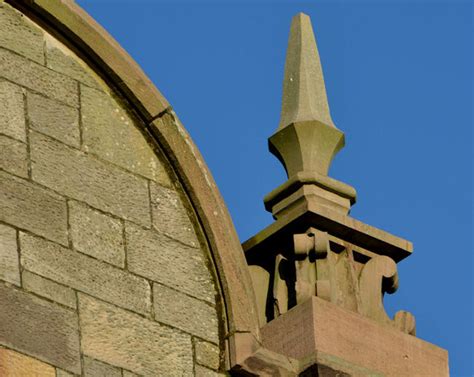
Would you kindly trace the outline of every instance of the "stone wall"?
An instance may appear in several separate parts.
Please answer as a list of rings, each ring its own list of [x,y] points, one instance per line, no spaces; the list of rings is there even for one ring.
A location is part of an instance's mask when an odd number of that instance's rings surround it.
[[[142,129],[140,122],[101,80],[70,50],[11,6],[0,1],[0,376],[83,376],[212,376],[218,374],[222,340],[219,329],[222,325],[218,308],[219,299],[208,251],[190,206],[166,160]]]

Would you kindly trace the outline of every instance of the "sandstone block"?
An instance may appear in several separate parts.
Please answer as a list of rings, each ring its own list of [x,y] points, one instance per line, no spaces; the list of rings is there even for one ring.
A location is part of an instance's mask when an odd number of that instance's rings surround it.
[[[205,263],[205,257],[201,250],[186,246],[152,230],[145,230],[127,222],[126,228],[128,268],[131,271],[190,295],[214,304],[215,291],[210,274]]]
[[[196,365],[195,368],[195,377],[224,377],[225,375],[214,371],[199,365]]]
[[[16,229],[0,224],[0,279],[16,285],[20,285],[20,276],[19,257],[17,249]]]
[[[120,267],[124,267],[125,255],[123,240],[123,227],[121,221],[94,210],[79,202],[69,201],[69,222],[71,229],[72,240],[74,247],[82,252],[109,263]]]
[[[0,46],[15,52],[39,63],[44,65],[43,42],[43,31],[26,17],[10,6],[5,4],[0,4]]]
[[[306,363],[319,364],[318,369],[323,365],[337,371],[341,376],[343,372],[350,375],[399,377],[420,375],[434,377],[449,377],[447,352],[441,348],[398,330],[378,323],[361,315],[342,308],[335,304],[315,296],[273,320],[261,328],[262,341],[265,348],[295,359],[305,359]]]
[[[0,76],[14,82],[19,85],[41,93],[48,97],[65,103],[71,106],[78,107],[78,91],[77,84],[73,79],[55,72],[47,68],[15,54],[9,51],[0,48]]]
[[[27,110],[31,128],[41,132],[74,147],[80,147],[80,142],[79,117],[79,113],[78,109],[71,107],[37,94],[31,93],[27,93]]]
[[[205,339],[217,343],[219,343],[217,314],[215,308],[206,303],[167,287],[160,284],[153,284],[153,295],[155,319],[160,322],[164,323]]]
[[[140,376],[134,373],[124,370],[123,371],[123,377],[140,377]]]
[[[151,183],[150,189],[152,210],[153,226],[159,231],[175,239],[194,247],[198,247],[199,243],[195,234],[193,225],[179,195],[176,191],[161,186],[157,184]]]
[[[25,141],[26,139],[25,117],[24,108],[23,89],[20,87],[6,81],[0,81],[0,132],[21,141]]]
[[[71,311],[4,284],[0,284],[0,333],[0,343],[30,355],[66,370],[76,373],[80,373],[80,358],[78,328],[78,321],[75,313]]]
[[[23,270],[22,275],[22,283],[24,289],[37,294],[74,309],[76,308],[76,296],[74,290],[68,287],[59,284],[32,273],[26,270]]]
[[[196,362],[211,369],[217,370],[219,367],[220,358],[220,354],[219,347],[213,344],[197,339],[194,340]]]
[[[127,309],[146,314],[150,312],[150,286],[146,280],[131,274],[100,261],[36,237],[21,232],[20,236],[21,252],[21,261],[24,268],[34,273],[45,277],[72,288],[89,294]]]
[[[192,346],[190,337],[187,335],[113,306],[87,296],[80,293],[79,298],[79,308],[82,333],[82,347],[85,354],[113,365],[125,368],[135,373],[146,376],[193,376]]]
[[[73,377],[76,376],[66,371],[56,368],[56,377]]]
[[[27,148],[26,144],[2,135],[0,135],[0,168],[19,176],[28,177],[28,167]]]
[[[171,185],[168,176],[154,151],[153,146],[149,144],[142,133],[138,128],[138,120],[133,119],[112,96],[106,93],[83,86],[81,90],[82,119],[84,143],[86,150],[128,170],[164,184]]]
[[[32,165],[32,174],[34,180],[78,200],[87,202],[91,206],[144,225],[150,225],[150,215],[148,189],[146,180],[123,171],[109,164],[100,161],[80,151],[68,147],[33,131],[30,136],[30,142]]]
[[[120,369],[97,360],[88,357],[84,357],[84,377],[122,377],[122,373]]]
[[[0,376],[5,377],[56,377],[55,373],[55,369],[51,366],[36,359],[12,350],[0,347]]]
[[[0,197],[0,220],[18,227],[32,232],[63,244],[67,244],[67,214],[66,201],[59,196],[51,192],[28,181],[14,177],[9,174],[0,171],[0,186],[2,190]]]
[[[44,36],[46,41],[45,47],[46,59],[46,65],[53,70],[62,73],[67,76],[71,77],[87,85],[98,88],[99,84],[92,70],[76,55],[64,45],[48,34]]]

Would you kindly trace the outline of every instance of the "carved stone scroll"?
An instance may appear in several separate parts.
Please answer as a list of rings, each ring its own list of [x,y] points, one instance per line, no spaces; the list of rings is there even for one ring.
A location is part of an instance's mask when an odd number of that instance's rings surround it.
[[[313,228],[309,228],[307,232],[303,234],[295,234],[293,237],[294,243],[294,247],[296,271],[296,287],[297,303],[299,304],[309,299],[315,295],[328,300],[330,296],[330,284],[327,278],[327,273],[321,273],[323,267],[320,262],[327,257],[330,250],[328,234]]]
[[[383,296],[385,292],[392,293],[396,291],[398,287],[398,276],[396,264],[392,259],[386,256],[376,256],[367,262],[362,270],[359,281],[359,291],[361,300],[360,307],[361,314],[367,317],[371,318],[380,323],[384,323],[392,325],[400,330],[410,334],[415,334],[415,320],[412,314],[402,311],[397,312],[393,320],[386,314],[383,304]]]

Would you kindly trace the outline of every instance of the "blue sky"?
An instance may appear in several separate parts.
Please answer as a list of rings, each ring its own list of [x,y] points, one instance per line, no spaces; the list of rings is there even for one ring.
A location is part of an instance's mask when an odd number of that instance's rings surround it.
[[[472,221],[473,179],[472,129],[473,5],[468,1],[289,1],[219,2],[183,1],[96,1],[78,0],[80,4],[113,35],[141,66],[170,102],[203,154],[226,201],[242,242],[272,222],[271,215],[264,210],[262,197],[286,180],[282,165],[267,151],[267,139],[278,127],[284,62],[290,22],[293,15],[301,11],[311,16],[322,61],[333,122],[346,133],[346,145],[333,162],[329,175],[356,187],[359,199],[351,213],[353,217],[413,241],[414,254],[399,264],[400,289],[386,299],[387,311],[392,314],[401,308],[410,311],[416,316],[418,336],[449,350],[451,376],[473,376],[473,225]]]

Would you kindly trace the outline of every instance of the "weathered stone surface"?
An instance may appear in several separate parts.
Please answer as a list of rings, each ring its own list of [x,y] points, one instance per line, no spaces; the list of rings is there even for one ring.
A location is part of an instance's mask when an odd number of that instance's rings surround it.
[[[63,104],[40,95],[28,92],[27,95],[27,110],[31,128],[41,132],[59,140],[69,145],[76,147],[80,147],[79,113],[78,109]]]
[[[168,176],[153,150],[135,124],[136,120],[132,119],[117,101],[109,94],[83,86],[81,90],[81,99],[84,145],[87,150],[113,163],[123,167],[131,171],[163,184],[170,185]]]
[[[0,347],[0,376],[5,377],[56,377],[55,373],[55,369],[51,366],[36,359],[12,350]]]
[[[151,183],[150,187],[152,211],[153,225],[157,230],[175,239],[194,247],[198,247],[199,243],[195,234],[193,225],[179,195],[176,191],[161,186],[157,184]]]
[[[64,199],[57,195],[28,181],[14,177],[4,172],[0,172],[0,186],[2,190],[0,197],[0,220],[30,231],[60,243],[67,244],[67,214],[66,203]]]
[[[211,369],[217,370],[219,368],[220,354],[219,347],[215,345],[205,341],[198,339],[194,339],[195,351],[195,356],[196,362]]]
[[[36,237],[21,232],[20,236],[21,252],[21,261],[24,268],[37,274],[110,302],[121,307],[145,314],[150,312],[150,286],[146,280],[133,275],[100,261]]]
[[[32,292],[72,308],[76,308],[76,296],[74,290],[68,287],[59,284],[53,281],[49,280],[23,269],[22,274],[22,284],[24,289]]]
[[[177,330],[172,329],[84,295],[79,294],[79,308],[82,333],[82,347],[85,354],[113,365],[119,366],[144,376],[193,376],[192,346],[190,337]]]
[[[20,285],[20,276],[19,257],[17,249],[17,242],[15,229],[2,224],[0,224],[0,279],[16,285]]]
[[[44,65],[43,40],[43,31],[22,14],[10,6],[1,2],[0,5],[0,46],[15,52],[39,63]]]
[[[141,377],[137,374],[133,373],[129,371],[123,370],[123,377]]]
[[[28,176],[28,169],[27,148],[26,144],[8,137],[0,135],[0,168],[19,176],[26,177]]]
[[[4,284],[0,284],[0,333],[0,343],[33,356],[71,372],[80,373],[80,357],[79,350],[78,321],[75,313],[71,311]]]
[[[249,270],[253,285],[254,291],[258,312],[258,316],[260,325],[264,325],[267,321],[266,314],[266,305],[270,280],[270,273],[263,268],[259,266],[255,265],[249,265]]]
[[[195,377],[222,377],[226,375],[218,373],[217,372],[204,367],[199,365],[196,365],[195,368]]]
[[[186,246],[152,230],[145,230],[127,222],[126,227],[127,249],[127,258],[129,270],[145,277],[214,304],[215,291],[210,274],[205,264],[204,255],[200,250]]]
[[[150,214],[148,189],[146,180],[123,171],[109,164],[100,161],[80,151],[73,149],[35,132],[30,133],[30,142],[33,179],[47,186],[78,200],[87,202],[91,206],[144,225],[150,225]]]
[[[100,86],[93,71],[88,68],[86,64],[69,49],[53,37],[48,34],[45,34],[45,38],[46,42],[45,46],[46,60],[46,65],[53,70],[62,73],[79,81],[87,85],[95,87]]]
[[[71,106],[78,107],[78,91],[77,84],[73,79],[55,72],[49,69],[4,49],[0,48],[0,76],[25,87],[41,93],[49,97],[65,103]]]
[[[73,245],[77,250],[109,263],[120,267],[124,267],[125,255],[123,240],[123,227],[121,221],[94,210],[81,203],[73,201],[69,201],[69,221]]]
[[[56,377],[73,377],[76,375],[73,375],[73,374],[63,370],[56,368]]]
[[[88,357],[84,357],[84,377],[123,377],[120,369],[97,360]]]
[[[0,81],[0,133],[7,135],[22,141],[26,141],[25,114],[24,109],[23,88],[6,81]]]
[[[295,122],[311,121],[315,120],[325,124],[334,126],[330,115],[321,64],[312,27],[310,18],[305,14],[299,12],[292,20],[285,65],[285,70],[283,86],[282,107],[279,130]]]
[[[321,363],[341,372],[357,375],[381,375],[389,377],[410,376],[417,376],[422,370],[424,375],[445,377],[449,376],[447,352],[431,344],[393,328],[379,324],[372,320],[350,311],[343,309],[336,305],[313,295],[312,299],[296,306],[283,315],[266,324],[261,330],[263,346],[273,351],[295,359],[307,358],[312,355],[318,358],[322,355],[327,355],[326,361]],[[327,360],[337,361],[338,365],[328,363]]]
[[[153,286],[153,296],[155,319],[160,322],[164,323],[205,339],[217,343],[219,343],[217,314],[215,307],[210,306],[209,304],[167,287],[156,283]]]

